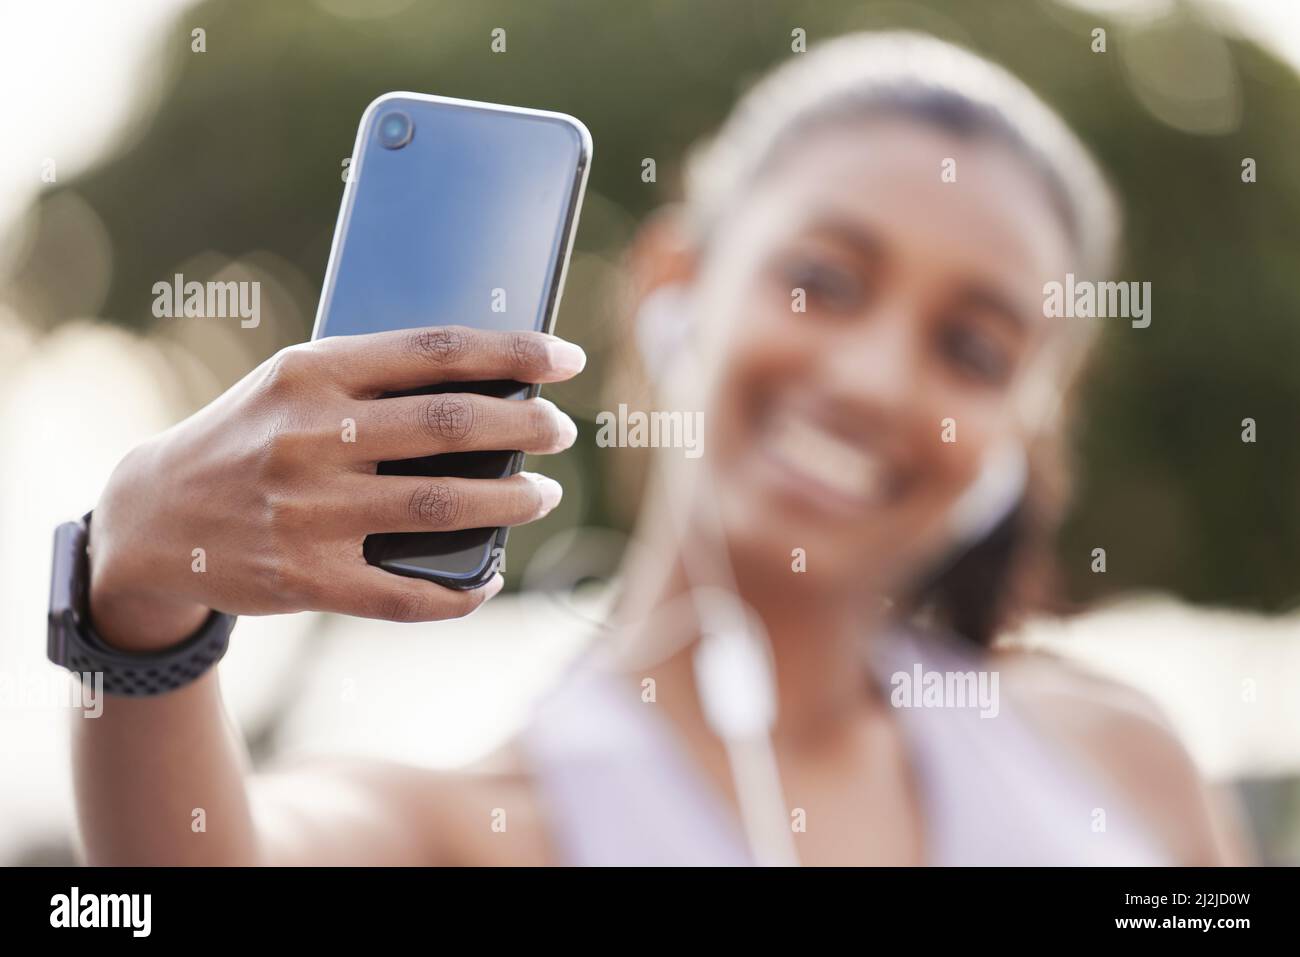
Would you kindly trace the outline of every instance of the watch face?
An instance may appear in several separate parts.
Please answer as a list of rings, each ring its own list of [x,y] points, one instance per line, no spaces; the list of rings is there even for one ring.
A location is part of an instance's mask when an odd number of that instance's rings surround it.
[[[48,623],[48,640],[47,653],[50,660],[57,664],[66,665],[68,651],[67,644],[70,632],[75,628],[77,601],[85,568],[85,550],[87,531],[83,522],[65,522],[55,530]]]

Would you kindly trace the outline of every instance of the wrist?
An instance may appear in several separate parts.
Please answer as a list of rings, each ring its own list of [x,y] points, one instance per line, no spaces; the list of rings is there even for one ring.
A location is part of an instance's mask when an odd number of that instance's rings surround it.
[[[88,562],[87,611],[93,628],[103,641],[119,650],[138,652],[157,651],[182,642],[201,627],[210,610],[160,583],[159,564],[145,551],[162,537],[149,531],[152,517],[130,494],[144,476],[160,474],[163,465],[155,461],[156,445],[149,443],[136,447],[120,462],[93,513],[86,548]]]
[[[113,584],[119,566],[100,561],[97,595],[93,605],[111,641],[95,628],[91,610],[88,530],[94,522],[89,514],[83,520],[63,522],[55,530],[48,615],[47,656],[54,663],[85,679],[94,674],[97,690],[101,676],[103,693],[127,697],[150,697],[181,689],[207,673],[225,654],[236,618],[232,615],[209,611],[199,606],[193,597],[176,597],[165,592],[141,591]]]
[[[89,605],[90,620],[95,631],[104,642],[121,651],[140,652],[159,651],[180,643],[200,629],[211,611],[203,606],[176,602],[155,597],[96,589],[92,583]]]
[[[180,643],[199,629],[210,614],[210,609],[190,600],[135,585],[120,564],[105,556],[101,562],[92,550],[91,555],[87,610],[93,629],[105,642],[121,651],[144,652],[161,650]]]

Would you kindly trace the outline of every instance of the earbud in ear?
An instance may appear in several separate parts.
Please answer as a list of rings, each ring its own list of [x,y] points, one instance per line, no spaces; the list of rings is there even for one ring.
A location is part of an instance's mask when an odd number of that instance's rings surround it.
[[[690,317],[685,287],[676,283],[667,283],[656,288],[642,300],[634,320],[636,343],[646,370],[652,381],[660,381],[669,365],[679,353],[690,331]]]

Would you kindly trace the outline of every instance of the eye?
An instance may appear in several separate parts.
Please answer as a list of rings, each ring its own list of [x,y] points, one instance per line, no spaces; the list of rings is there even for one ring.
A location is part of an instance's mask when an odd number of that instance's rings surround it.
[[[869,295],[868,285],[856,271],[825,260],[801,255],[789,261],[780,268],[781,282],[789,290],[804,289],[808,310],[843,315],[860,311]]]
[[[962,374],[987,384],[999,384],[1006,381],[1012,371],[1013,357],[1010,350],[994,336],[980,329],[976,324],[968,322],[954,322],[944,326],[939,334],[940,347],[944,357]]]

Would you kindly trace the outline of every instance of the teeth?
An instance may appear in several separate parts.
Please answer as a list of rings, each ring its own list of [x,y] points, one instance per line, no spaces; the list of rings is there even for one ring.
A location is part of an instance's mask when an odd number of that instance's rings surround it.
[[[811,481],[851,498],[875,501],[881,497],[883,483],[882,464],[877,456],[803,418],[791,415],[782,415],[775,426],[771,443],[772,450],[793,470],[802,473]]]

